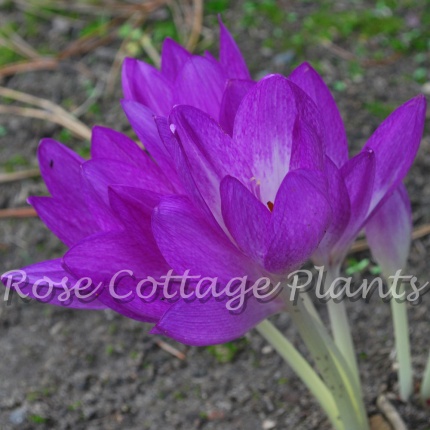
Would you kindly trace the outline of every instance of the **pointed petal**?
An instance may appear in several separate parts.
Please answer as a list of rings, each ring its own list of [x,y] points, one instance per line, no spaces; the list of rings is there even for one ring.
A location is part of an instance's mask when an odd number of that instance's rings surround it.
[[[386,276],[393,275],[399,270],[404,270],[409,252],[412,234],[412,221],[411,206],[407,191],[404,185],[401,183],[394,192],[379,208],[366,224],[366,236],[373,256],[382,269],[382,271]]]
[[[311,127],[304,120],[303,122],[299,117],[295,122],[292,135],[293,142],[292,143],[289,171],[292,171],[298,169],[323,170],[324,164],[323,148],[321,136]]]
[[[208,223],[197,213],[187,198],[180,196],[169,196],[162,199],[160,204],[153,212],[152,226],[155,239],[165,259],[176,272],[181,274],[190,269],[191,275],[202,276],[218,277],[221,282],[226,282],[233,277],[254,274],[255,270],[251,267],[251,263],[234,246],[225,235],[212,229]]]
[[[190,303],[180,301],[172,306],[150,333],[165,335],[187,345],[203,346],[228,342],[242,336],[260,322],[271,315],[279,311],[283,304],[275,300],[265,303],[258,302],[253,296],[247,300],[245,310],[239,314],[229,312],[226,307],[226,301],[218,301],[213,298],[204,302],[197,300]]]
[[[52,139],[43,139],[40,143],[38,149],[38,156],[41,173],[49,191],[53,197],[56,197],[71,204],[76,204],[76,200],[83,201],[81,194],[82,189],[81,184],[80,169],[81,165],[85,160],[65,146],[58,142]]]
[[[335,246],[336,253],[341,259],[349,248],[352,242],[363,227],[364,223],[366,219],[373,192],[375,172],[375,153],[369,149],[362,151],[350,160],[342,167],[341,172],[343,178],[348,192],[350,203],[350,218],[348,224],[345,228],[343,234]]]
[[[140,243],[141,236],[133,237],[125,231],[116,231],[114,232],[102,233],[91,236],[83,240],[71,248],[65,255],[63,259],[64,267],[77,278],[88,276],[95,282],[101,282],[108,286],[114,275],[118,272],[125,270],[131,270],[137,279],[143,279],[148,276],[159,277],[167,273],[169,269],[166,263],[157,250]]]
[[[149,244],[156,249],[155,241],[152,234],[151,225],[151,218],[153,209],[159,204],[161,195],[148,190],[126,186],[110,186],[108,191],[110,205],[117,219],[121,221],[125,229],[130,233],[139,237],[141,242],[143,237],[145,244],[141,245]]]
[[[132,237],[124,231],[118,231],[94,235],[82,241],[67,252],[63,259],[63,265],[77,277],[89,277],[96,283],[102,283],[100,291],[99,300],[107,306],[125,316],[141,321],[156,322],[171,305],[162,299],[162,295],[156,295],[152,302],[144,302],[137,293],[137,287],[139,282],[147,280],[151,277],[157,280],[168,272],[169,268],[157,250],[139,242],[141,237]]]
[[[318,122],[317,108],[310,98],[292,82],[279,75],[272,75],[257,83],[247,94],[240,105],[236,116],[233,135],[233,139],[242,154],[241,159],[245,160],[252,167],[254,176],[261,182],[261,193],[263,201],[273,201],[281,183],[289,169],[293,147],[295,123],[301,121],[300,130],[308,129],[308,133],[314,133],[318,136],[317,140],[321,139],[321,126]],[[249,179],[234,174],[243,184]],[[296,159],[295,168],[299,164]],[[308,144],[312,140],[305,140]]]
[[[134,141],[124,134],[108,128],[100,126],[95,126],[92,131],[91,154],[92,158],[101,158],[114,160],[131,164],[137,167],[145,169],[145,170],[149,168],[154,169],[152,160],[148,156]]]
[[[68,246],[71,246],[87,236],[95,233],[99,231],[98,225],[89,211],[78,205],[68,205],[57,199],[49,197],[30,197],[27,202],[32,205],[41,219],[50,230],[62,241]]]
[[[178,104],[183,104],[193,106],[202,110],[214,118],[218,119],[226,78],[220,66],[218,66],[211,61],[203,57],[192,56],[186,63],[176,81],[173,102],[170,106]]]
[[[326,156],[326,173],[328,181],[328,197],[332,210],[332,218],[329,226],[313,257],[313,259],[322,265],[328,264],[328,259],[333,246],[337,242],[344,232],[349,222],[351,214],[351,208],[349,196],[342,174],[331,159]]]
[[[80,284],[77,279],[63,269],[61,263],[61,259],[48,260],[25,267],[18,271],[11,271],[2,275],[1,279],[5,286],[14,289],[20,294],[44,303],[49,303],[54,305],[80,309],[104,309],[107,307],[98,300],[93,286],[89,286],[84,279]]]
[[[178,187],[180,181],[178,179],[171,157],[160,136],[155,121],[153,112],[145,106],[139,103],[131,101],[122,101],[122,107],[132,127],[140,140],[161,169],[164,172],[169,172],[169,179],[175,187]]]
[[[275,200],[269,228],[270,240],[264,262],[267,270],[276,273],[287,273],[300,267],[313,253],[322,239],[331,219],[331,209],[326,197],[320,191],[320,186],[313,183],[316,177],[312,171],[296,170],[287,174],[279,190]]]
[[[395,110],[377,129],[366,144],[364,149],[372,149],[375,153],[376,163],[374,191],[370,207],[370,211],[374,209],[383,198],[401,182],[412,164],[420,144],[425,121],[426,103],[424,96],[420,95],[412,99]]]
[[[327,86],[317,72],[307,63],[303,63],[293,71],[288,78],[296,84],[309,95],[316,104],[319,110],[325,130],[325,152],[339,169],[348,159],[348,153],[347,140],[344,125],[334,99]]]
[[[233,135],[233,130],[235,117],[240,104],[247,92],[255,85],[255,82],[247,80],[240,80],[237,79],[233,80],[229,80],[224,91],[220,109],[219,120],[220,124],[229,135]]]
[[[231,79],[243,79],[250,80],[251,77],[243,57],[238,47],[230,33],[225,26],[219,17],[220,33],[220,62],[225,71],[226,75]]]
[[[216,122],[203,112],[193,107],[187,106],[178,106],[173,109],[169,119],[181,144],[187,159],[190,172],[199,192],[219,223],[223,225],[221,210],[220,193],[219,189],[222,178],[228,174],[235,176],[244,176],[248,178],[248,182],[252,175],[251,171],[248,165],[242,161],[240,150]]]
[[[179,44],[170,38],[166,38],[163,43],[162,47],[161,62],[161,72],[170,82],[174,83],[176,78],[180,72],[182,68],[189,58],[191,58],[191,54]]]
[[[108,186],[121,185],[146,189],[162,194],[168,194],[172,193],[172,188],[167,184],[162,182],[154,173],[149,171],[145,172],[128,164],[106,159],[95,159],[88,161],[82,165],[83,174],[86,193],[87,203],[94,217],[99,223],[100,227],[104,230],[108,230],[115,229],[117,222],[110,208],[108,194]]]
[[[160,71],[145,63],[132,58],[125,58],[122,70],[122,81],[124,96],[126,100],[132,100],[140,103],[146,106],[158,115],[167,115],[172,105],[172,85],[167,78],[162,75]]]
[[[270,220],[270,210],[265,206],[242,184],[236,179],[230,176],[226,176],[221,183],[222,215],[228,229],[241,250],[255,261],[262,263],[266,249],[266,239],[267,231]]]

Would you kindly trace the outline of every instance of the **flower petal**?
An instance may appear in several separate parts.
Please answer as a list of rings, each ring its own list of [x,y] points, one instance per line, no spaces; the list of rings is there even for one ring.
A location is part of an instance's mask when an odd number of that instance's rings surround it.
[[[143,279],[148,276],[158,277],[165,274],[169,269],[164,260],[156,250],[149,247],[142,246],[140,242],[141,236],[134,237],[126,232],[117,230],[110,232],[97,234],[89,237],[83,240],[71,248],[64,256],[63,262],[67,270],[77,278],[87,276],[92,278],[94,282],[102,282],[108,285],[113,275],[119,271],[124,270],[131,270],[136,278]]]
[[[105,127],[97,126],[93,128],[92,133],[91,152],[92,158],[98,158],[109,159],[131,164],[146,171],[149,169],[162,175],[162,172],[142,149],[131,139],[127,136],[114,130]]]
[[[49,197],[30,197],[27,202],[32,205],[41,219],[50,230],[62,241],[69,247],[76,243],[85,237],[99,231],[99,227],[90,212],[81,205],[68,205],[57,199]]]
[[[178,104],[183,104],[197,107],[216,119],[219,117],[219,112],[226,79],[221,67],[206,58],[202,57],[193,56],[184,65],[176,81],[172,106]]]
[[[252,166],[253,174],[261,184],[261,191],[262,201],[273,201],[281,183],[289,169],[293,148],[295,124],[300,121],[300,130],[307,129],[318,136],[317,141],[322,135],[321,126],[318,122],[317,108],[310,98],[292,82],[279,75],[272,75],[257,83],[246,95],[239,107],[234,124],[233,140],[242,154],[241,158]],[[234,175],[245,184],[249,177]],[[296,159],[296,168],[299,164]]]
[[[228,174],[248,177],[248,183],[252,173],[247,164],[242,162],[240,150],[216,122],[203,112],[193,107],[187,106],[178,106],[173,109],[169,119],[181,144],[187,159],[190,172],[201,195],[219,223],[223,226],[223,221],[221,213],[220,191],[219,190],[221,179]]]
[[[247,92],[255,85],[255,82],[248,80],[241,80],[236,79],[228,81],[223,94],[219,117],[219,123],[230,136],[233,134],[233,130],[235,117],[240,104]]]
[[[141,300],[137,294],[137,284],[151,277],[156,280],[168,273],[170,269],[156,247],[148,244],[141,235],[130,236],[125,230],[94,235],[85,239],[70,249],[63,258],[63,266],[76,277],[90,277],[94,283],[101,283],[103,287],[100,291],[99,300],[112,309],[128,317],[142,321],[156,322],[161,316],[170,306],[158,297],[149,303]]]
[[[140,140],[161,169],[164,172],[169,172],[169,179],[170,181],[178,191],[181,190],[180,182],[175,167],[168,150],[166,148],[161,138],[155,121],[153,112],[145,106],[139,103],[131,101],[122,101],[122,106],[127,117],[130,123]]]
[[[375,152],[376,164],[374,191],[369,211],[370,212],[381,202],[383,198],[401,182],[412,164],[420,144],[425,121],[426,103],[424,96],[420,95],[412,99],[395,110],[378,128],[373,134],[363,149],[371,149]]]
[[[386,276],[393,275],[399,270],[403,270],[405,268],[409,252],[412,234],[412,221],[411,206],[407,191],[404,185],[401,183],[394,192],[378,209],[366,224],[366,235],[372,254]]]
[[[287,273],[300,267],[313,253],[322,239],[331,219],[331,209],[326,197],[321,191],[320,185],[316,183],[318,176],[311,171],[301,170],[296,170],[287,174],[278,191],[274,204],[273,211],[269,227],[270,240],[264,261],[266,270],[276,273]]]
[[[28,266],[16,271],[12,271],[2,274],[1,279],[5,286],[15,290],[26,297],[34,299],[43,303],[49,303],[54,305],[80,309],[104,309],[107,307],[97,299],[93,285],[89,286],[84,279],[80,284],[77,279],[63,269],[61,263],[61,259],[45,261]]]
[[[81,165],[85,160],[65,146],[58,142],[52,139],[43,139],[40,143],[38,149],[38,156],[41,173],[49,191],[53,196],[72,205],[83,201],[81,181]]]
[[[282,302],[275,300],[265,303],[261,303],[252,296],[247,300],[245,310],[239,314],[229,312],[226,307],[226,301],[218,301],[213,298],[207,301],[202,302],[198,300],[188,303],[182,300],[172,306],[151,331],[151,333],[165,335],[187,345],[203,346],[224,343],[239,338],[264,319],[277,312],[282,308]]]
[[[352,242],[363,227],[367,216],[373,192],[375,172],[375,154],[370,148],[362,151],[350,160],[342,167],[341,172],[343,178],[348,192],[350,203],[350,218],[348,224],[345,228],[343,234],[335,246],[335,253],[339,259],[343,259]]]
[[[231,79],[243,79],[250,80],[251,77],[244,59],[238,47],[230,33],[225,26],[219,17],[220,33],[220,62],[225,71],[226,75]]]
[[[328,260],[332,249],[334,245],[342,235],[347,227],[351,216],[351,206],[348,191],[341,173],[332,160],[326,156],[326,173],[328,181],[328,197],[332,210],[332,218],[329,226],[313,257],[314,261],[318,261],[318,264],[324,265],[328,264]]]
[[[148,190],[126,186],[110,186],[108,191],[110,205],[117,219],[121,221],[125,229],[130,233],[138,237],[143,247],[149,244],[157,251],[151,228],[151,218],[153,209],[158,205],[162,196]]]
[[[161,252],[168,263],[177,273],[181,274],[188,270],[195,276],[207,276],[216,277],[225,282],[236,276],[253,275],[256,270],[244,255],[240,253],[225,235],[211,228],[209,224],[197,213],[187,198],[180,196],[169,196],[162,199],[159,206],[153,212],[152,226],[155,239]]]
[[[226,176],[222,181],[221,186],[222,214],[226,225],[235,241],[243,252],[256,261],[262,263],[266,249],[266,239],[267,231],[270,220],[270,210],[265,206],[242,184],[236,179],[230,176]]]
[[[121,185],[146,189],[162,194],[169,194],[173,192],[171,186],[162,182],[162,178],[157,177],[156,173],[149,171],[145,172],[129,164],[119,162],[107,159],[96,159],[85,162],[82,166],[88,206],[93,214],[94,218],[99,222],[100,228],[107,231],[116,228],[117,222],[111,210],[108,195],[108,186]]]
[[[172,85],[166,77],[159,71],[153,67],[141,61],[131,58],[125,58],[122,69],[122,81],[124,96],[126,100],[132,100],[140,103],[146,106],[158,115],[162,115],[167,116],[173,104],[172,95]]]
[[[348,153],[347,140],[344,125],[334,99],[325,83],[316,71],[307,63],[303,63],[293,71],[288,78],[296,84],[309,95],[319,108],[320,113],[325,129],[325,152],[339,169],[348,159]]]
[[[182,68],[189,58],[191,58],[191,54],[179,44],[170,38],[166,38],[163,43],[162,47],[161,62],[161,72],[170,82],[174,83],[176,78],[180,72]]]

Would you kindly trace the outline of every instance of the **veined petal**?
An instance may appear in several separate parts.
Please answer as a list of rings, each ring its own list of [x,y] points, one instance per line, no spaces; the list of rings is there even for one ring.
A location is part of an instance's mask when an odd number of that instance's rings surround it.
[[[156,281],[168,273],[169,268],[156,247],[152,247],[143,241],[141,236],[132,237],[125,231],[117,231],[92,236],[82,241],[70,249],[63,258],[63,265],[77,277],[90,277],[95,283],[99,283],[103,286],[100,290],[99,300],[112,309],[128,317],[141,321],[156,322],[171,305],[162,300],[162,295],[158,294],[149,303],[142,300],[138,294],[138,282],[145,282],[151,278]]]
[[[117,219],[121,221],[125,229],[138,237],[140,242],[144,237],[144,242],[141,246],[145,246],[149,241],[156,250],[155,241],[152,234],[151,225],[151,218],[153,209],[158,205],[162,196],[160,194],[144,189],[126,186],[110,186],[108,191],[110,205]]]
[[[91,154],[94,159],[98,158],[115,160],[117,161],[131,164],[146,171],[148,170],[157,171],[157,174],[162,175],[162,171],[158,168],[148,155],[131,139],[127,136],[119,132],[105,127],[95,126],[92,131]]]
[[[221,183],[222,214],[226,225],[234,239],[242,251],[254,260],[263,263],[266,247],[266,239],[268,227],[270,220],[270,210],[265,206],[242,184],[236,179],[230,176],[226,176]]]
[[[168,172],[169,179],[173,186],[179,191],[181,190],[180,182],[175,167],[168,150],[167,150],[159,133],[159,131],[155,122],[155,117],[153,112],[145,106],[139,103],[125,100],[126,101],[122,101],[122,106],[127,117],[130,123],[140,140],[161,169],[164,172]]]
[[[332,160],[326,156],[326,174],[328,182],[328,197],[332,210],[332,218],[329,226],[313,257],[318,263],[323,265],[328,263],[328,259],[331,251],[334,245],[339,239],[345,231],[350,220],[351,214],[351,207],[349,194],[343,176]]]
[[[279,75],[272,75],[257,83],[247,94],[240,105],[235,120],[233,135],[233,140],[242,153],[241,158],[252,167],[254,176],[261,184],[261,191],[262,201],[273,201],[281,183],[289,169],[293,150],[294,132],[297,127],[295,122],[300,121],[300,129],[311,131],[317,135],[317,142],[322,138],[321,124],[318,123],[318,116],[317,109],[313,101],[302,90],[289,80]],[[244,183],[250,178],[233,175]],[[296,169],[300,164],[300,158],[294,162]],[[312,139],[305,139],[304,143],[312,143]],[[318,151],[321,156],[322,163],[322,152]]]
[[[165,146],[169,153],[174,167],[173,168],[178,174],[178,181],[180,185],[176,188],[182,191],[178,194],[186,194],[194,204],[195,210],[200,213],[204,214],[206,221],[210,223],[214,229],[221,229],[211,210],[204,199],[195,180],[194,180],[190,163],[180,142],[172,131],[173,127],[171,128],[166,118],[158,117],[155,119],[161,137]]]
[[[38,152],[39,166],[44,180],[48,189],[52,196],[57,198],[72,205],[83,201],[81,181],[81,165],[85,160],[68,148],[60,143],[52,139],[44,139],[39,143]]]
[[[223,233],[213,229],[196,211],[188,199],[182,196],[169,196],[162,199],[159,206],[153,211],[152,226],[153,232],[159,248],[164,257],[169,264],[177,273],[182,274],[189,269],[191,275],[216,277],[222,282],[228,282],[232,277],[239,276],[254,275],[256,270],[248,259],[242,254],[237,249]]]
[[[159,71],[153,67],[141,61],[131,58],[125,58],[122,70],[122,81],[124,96],[126,100],[132,100],[140,103],[146,106],[158,115],[162,115],[166,116],[170,110],[173,104],[172,93],[172,83]]]
[[[233,79],[243,79],[250,80],[251,77],[244,59],[236,43],[230,33],[225,26],[219,17],[220,33],[220,62],[228,78]]]
[[[176,78],[180,72],[182,68],[189,58],[191,58],[191,54],[179,44],[170,38],[166,38],[163,43],[162,47],[161,62],[161,72],[170,82],[174,83]]]
[[[331,220],[331,209],[326,197],[321,191],[320,185],[312,183],[318,178],[312,171],[296,170],[287,174],[278,191],[274,204],[269,229],[270,238],[264,261],[266,270],[276,273],[287,273],[300,267],[314,252],[322,239]]]
[[[121,185],[146,189],[162,194],[169,194],[173,192],[170,185],[162,182],[162,178],[157,177],[156,173],[149,171],[145,172],[131,165],[107,159],[95,159],[88,161],[82,165],[87,201],[88,206],[92,212],[94,217],[99,223],[101,229],[106,230],[111,230],[116,228],[117,222],[113,215],[109,204],[108,191],[108,186]]]
[[[99,231],[99,227],[92,214],[81,205],[75,203],[75,205],[68,205],[58,199],[49,197],[30,197],[27,202],[32,205],[41,219],[50,230],[62,241],[69,247],[76,243],[85,237]]]
[[[226,80],[226,77],[221,68],[206,58],[202,57],[193,56],[184,65],[176,81],[172,106],[178,104],[183,104],[197,107],[216,119],[218,118],[223,93]]]
[[[190,345],[202,346],[223,343],[236,339],[242,336],[260,322],[266,318],[282,309],[282,302],[275,300],[265,303],[261,303],[252,296],[247,300],[245,310],[239,314],[229,312],[226,307],[226,300],[220,301],[213,298],[207,301],[202,302],[198,300],[188,303],[184,301],[179,301],[171,307],[151,331],[151,333],[165,335],[185,344]]]
[[[319,109],[322,120],[325,130],[324,148],[325,152],[339,169],[348,159],[348,153],[347,140],[344,125],[334,99],[327,86],[317,72],[307,63],[303,63],[293,71],[288,78],[296,84],[309,95],[316,104]]]
[[[98,300],[96,292],[94,290],[94,285],[89,285],[90,281],[83,280],[80,282],[69,273],[64,270],[61,264],[61,259],[54,259],[45,261],[28,266],[16,271],[11,271],[2,275],[1,279],[5,286],[14,289],[17,293],[44,303],[49,303],[54,305],[80,309],[103,309],[107,307]]]
[[[255,81],[234,79],[228,81],[223,94],[219,116],[219,123],[230,136],[233,134],[233,130],[235,117],[240,104],[246,94],[255,85]]]
[[[369,139],[364,148],[373,150],[375,153],[376,164],[374,190],[370,207],[369,214],[382,200],[382,199],[400,183],[412,164],[419,147],[424,127],[426,107],[426,102],[424,96],[420,95],[412,99],[395,110],[378,128]]]
[[[394,192],[377,210],[366,224],[366,235],[372,254],[386,276],[393,275],[399,270],[404,270],[409,252],[412,234],[412,221],[411,206],[407,191],[404,185],[400,183]]]
[[[157,250],[148,246],[143,246],[140,241],[143,237],[139,236],[134,237],[123,230],[118,230],[105,233],[100,233],[89,237],[83,240],[74,246],[67,252],[63,258],[64,267],[77,278],[84,277],[91,277],[93,281],[97,283],[101,282],[105,285],[109,285],[113,276],[119,272],[126,270],[130,270],[137,279],[145,279],[148,275],[157,278],[166,274],[169,269],[165,261]],[[144,242],[145,245],[149,244]]]
[[[201,195],[219,223],[223,225],[219,187],[223,177],[229,174],[248,178],[248,184],[252,174],[250,167],[243,161],[240,150],[218,124],[206,114],[198,109],[188,106],[178,106],[173,109],[169,119],[181,144],[187,159],[190,172]]]
[[[343,234],[335,246],[335,252],[339,257],[343,256],[363,226],[367,216],[373,192],[375,172],[375,154],[370,148],[362,151],[350,160],[342,167],[341,172],[344,181],[348,192],[350,203],[350,218],[348,224],[345,228]]]

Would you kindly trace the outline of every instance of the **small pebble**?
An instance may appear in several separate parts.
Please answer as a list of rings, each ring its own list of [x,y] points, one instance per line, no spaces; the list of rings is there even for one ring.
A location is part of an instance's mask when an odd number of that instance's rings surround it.
[[[15,425],[19,425],[23,423],[25,421],[27,412],[27,408],[25,406],[21,406],[10,413],[9,418],[10,423],[11,423]]]

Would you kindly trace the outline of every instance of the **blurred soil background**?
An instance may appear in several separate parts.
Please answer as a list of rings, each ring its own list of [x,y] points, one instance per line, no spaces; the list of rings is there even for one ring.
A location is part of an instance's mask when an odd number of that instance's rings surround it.
[[[63,255],[65,248],[34,215],[26,203],[27,196],[48,193],[38,174],[36,150],[41,137],[53,137],[88,158],[90,128],[97,123],[133,135],[119,104],[121,93],[119,78],[121,61],[127,54],[157,64],[162,40],[169,35],[197,53],[208,50],[217,55],[218,43],[217,13],[234,34],[255,79],[272,72],[287,74],[302,61],[309,61],[321,74],[333,92],[345,122],[352,155],[358,151],[376,127],[396,107],[419,93],[430,94],[430,3],[425,0],[334,1],[216,0],[201,1],[29,0],[0,0],[0,272]],[[81,430],[208,429],[227,430],[313,429],[326,430],[330,428],[319,407],[282,359],[254,331],[236,342],[205,348],[190,347],[147,334],[149,327],[108,311],[96,312],[76,311],[32,302],[26,305],[15,298],[5,303],[4,289],[0,289],[0,430],[64,429]],[[410,430],[430,430],[430,411],[422,408],[414,397],[407,405],[396,400],[396,363],[388,306],[375,296],[370,302],[347,303],[361,370],[367,409],[371,415],[379,413],[374,403],[379,392],[387,392]],[[428,123],[420,151],[406,182],[414,209],[415,240],[412,245],[408,271],[424,282],[430,280],[428,264],[430,244],[430,140]],[[421,304],[410,307],[413,362],[418,384],[430,346],[430,296],[424,296]],[[351,254],[344,269],[357,280],[377,274],[378,269],[366,249]],[[301,351],[305,350],[287,315],[273,318]],[[375,429],[386,429],[375,419]]]

